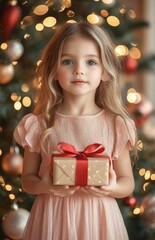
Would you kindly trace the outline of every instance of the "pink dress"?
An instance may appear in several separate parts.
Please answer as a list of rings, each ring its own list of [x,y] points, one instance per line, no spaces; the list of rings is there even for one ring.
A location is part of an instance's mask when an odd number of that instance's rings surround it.
[[[100,197],[86,192],[81,188],[75,192],[72,196],[64,197],[55,196],[51,194],[41,194],[37,196],[34,202],[28,222],[24,233],[23,240],[128,240],[127,232],[119,208],[115,199],[107,196]],[[28,144],[30,151],[40,153],[42,157],[39,173],[39,177],[41,178],[45,170],[50,167],[50,157],[58,142],[66,142],[74,145],[78,151],[82,151],[87,145],[95,143],[100,143],[104,145],[107,153],[108,153],[112,160],[119,161],[118,158],[120,152],[121,152],[127,143],[130,149],[135,142],[135,136],[134,131],[130,123],[127,123],[130,134],[127,130],[124,120],[118,116],[117,117],[107,111],[103,110],[96,114],[89,116],[70,116],[56,113],[55,119],[55,123],[50,136],[45,145],[46,148],[44,152],[41,145],[40,147],[40,138],[44,130],[44,124],[41,115],[38,116],[31,114],[26,115],[20,122],[16,128],[14,134],[15,140],[24,147]]]

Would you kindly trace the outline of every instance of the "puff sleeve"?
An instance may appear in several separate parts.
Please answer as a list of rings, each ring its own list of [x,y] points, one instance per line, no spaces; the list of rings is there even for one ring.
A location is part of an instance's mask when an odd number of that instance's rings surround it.
[[[128,120],[125,121],[122,117],[116,115],[114,124],[115,138],[114,148],[113,152],[112,157],[113,160],[118,159],[119,154],[122,152],[126,145],[128,146],[129,151],[132,150],[136,143],[137,138],[135,128],[136,130],[134,122],[131,119],[131,122]]]
[[[22,146],[23,148],[26,146],[28,146],[30,151],[33,152],[40,152],[40,141],[41,135],[43,130],[41,126],[42,126],[41,121],[41,116],[37,116],[33,114],[30,113],[23,117],[23,119],[19,122],[14,131],[14,138],[18,144]]]

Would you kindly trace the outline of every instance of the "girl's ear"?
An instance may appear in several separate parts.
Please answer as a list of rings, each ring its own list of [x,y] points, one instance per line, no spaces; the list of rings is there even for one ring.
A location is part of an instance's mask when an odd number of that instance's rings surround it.
[[[108,73],[105,71],[103,73],[102,72],[101,81],[109,81],[110,78]]]

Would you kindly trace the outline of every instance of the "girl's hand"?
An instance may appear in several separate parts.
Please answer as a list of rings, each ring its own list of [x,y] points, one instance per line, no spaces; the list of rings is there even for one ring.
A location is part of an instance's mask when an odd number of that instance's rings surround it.
[[[67,185],[62,186],[56,185],[58,186],[54,185],[53,185],[52,181],[51,170],[48,168],[45,172],[41,180],[41,182],[42,182],[44,186],[45,184],[46,193],[51,193],[56,196],[60,196],[63,197],[68,196],[74,194],[75,191],[79,189],[79,186],[65,186]]]
[[[101,196],[105,195],[107,196],[112,194],[115,189],[117,184],[117,180],[115,171],[113,169],[111,165],[109,173],[109,185],[105,186],[98,187],[92,186],[89,187],[89,186],[86,187],[87,191],[94,194],[94,195]]]

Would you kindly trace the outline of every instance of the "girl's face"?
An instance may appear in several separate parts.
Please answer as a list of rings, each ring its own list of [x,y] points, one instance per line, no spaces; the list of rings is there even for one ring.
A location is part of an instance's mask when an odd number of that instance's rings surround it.
[[[60,61],[60,66],[57,73],[57,78],[61,87],[63,91],[64,97],[68,95],[81,96],[79,95],[90,94],[95,95],[96,90],[100,83],[102,76],[103,71],[101,62],[100,57],[100,53],[98,48],[94,41],[89,38],[82,36],[75,35],[65,40]]]

